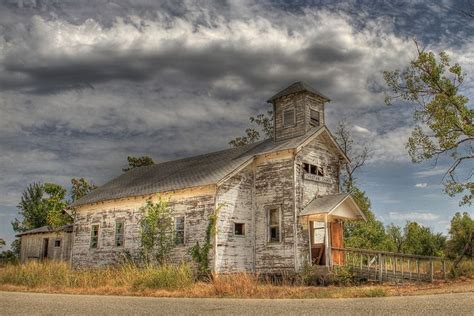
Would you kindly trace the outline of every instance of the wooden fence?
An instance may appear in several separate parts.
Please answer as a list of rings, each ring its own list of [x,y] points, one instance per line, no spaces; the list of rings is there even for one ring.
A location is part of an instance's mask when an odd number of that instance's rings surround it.
[[[442,257],[412,255],[381,251],[376,251],[351,248],[342,248],[332,247],[333,257],[333,266],[345,266],[349,268],[360,277],[381,282],[388,281],[400,281],[407,280],[432,281],[436,279],[446,279],[446,259]]]

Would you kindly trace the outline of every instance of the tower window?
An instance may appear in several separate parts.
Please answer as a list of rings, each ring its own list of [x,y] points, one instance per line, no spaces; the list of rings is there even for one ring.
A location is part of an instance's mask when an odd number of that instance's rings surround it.
[[[320,126],[320,113],[317,111],[313,109],[310,109],[310,124],[314,126]]]
[[[291,127],[296,125],[295,109],[288,109],[283,112],[283,127]]]

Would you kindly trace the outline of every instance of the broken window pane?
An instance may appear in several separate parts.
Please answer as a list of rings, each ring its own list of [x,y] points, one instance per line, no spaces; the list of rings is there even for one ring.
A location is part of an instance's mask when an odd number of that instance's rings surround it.
[[[178,245],[184,244],[185,232],[185,217],[183,216],[179,216],[181,217],[175,217],[175,243]]]
[[[234,235],[239,236],[244,236],[245,234],[245,224],[243,223],[234,223]]]
[[[99,226],[100,225],[92,225],[91,230],[91,238],[90,247],[93,248],[97,248],[98,246],[99,227]]]
[[[115,245],[116,247],[120,247],[123,246],[124,242],[124,223],[122,222],[116,222],[115,237]]]
[[[268,241],[271,242],[280,242],[280,210],[278,209],[270,209],[268,212]]]

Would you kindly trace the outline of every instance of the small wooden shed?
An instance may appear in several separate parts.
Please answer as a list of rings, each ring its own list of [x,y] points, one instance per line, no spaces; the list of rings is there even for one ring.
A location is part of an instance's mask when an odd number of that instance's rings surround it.
[[[21,239],[20,261],[23,263],[33,260],[40,261],[44,260],[69,261],[71,257],[72,243],[72,237],[73,225],[66,225],[56,228],[52,228],[48,226],[44,226],[17,234]]]
[[[366,217],[350,194],[344,193],[314,198],[300,213],[300,220],[307,222],[309,242],[308,246],[310,251],[311,262],[313,265],[332,266],[335,261],[339,264],[343,263],[344,258],[342,253],[338,252],[331,253],[331,247],[344,248],[343,222],[349,220],[366,220]]]

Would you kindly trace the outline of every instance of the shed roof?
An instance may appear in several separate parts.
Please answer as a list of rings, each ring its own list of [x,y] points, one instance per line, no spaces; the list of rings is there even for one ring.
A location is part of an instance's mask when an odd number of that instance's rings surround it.
[[[346,193],[338,193],[340,194],[328,195],[314,198],[302,211],[300,214],[300,216],[323,214],[331,215],[335,210],[347,200],[351,212],[353,212],[355,218],[361,218],[366,220],[364,213],[361,210],[350,194]]]
[[[267,100],[268,103],[273,103],[273,101],[284,96],[295,93],[308,91],[321,97],[327,101],[330,101],[330,99],[315,89],[310,86],[306,83],[301,81],[299,81],[292,84],[286,88],[282,90]]]
[[[16,236],[19,237],[24,235],[35,234],[45,233],[58,232],[62,232],[60,231],[67,232],[72,232],[73,230],[73,225],[71,224],[67,224],[69,225],[65,225],[55,228],[53,228],[48,226],[44,226],[26,231],[17,234]]]

